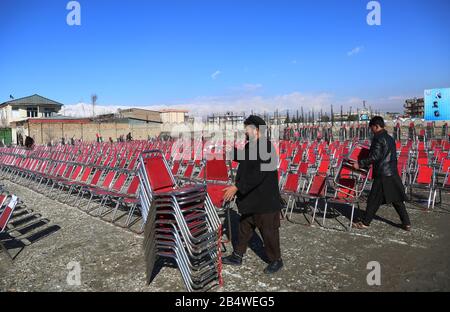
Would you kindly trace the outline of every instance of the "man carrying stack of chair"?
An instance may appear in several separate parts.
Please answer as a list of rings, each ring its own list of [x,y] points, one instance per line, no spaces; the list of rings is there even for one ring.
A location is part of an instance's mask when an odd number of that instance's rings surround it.
[[[252,115],[244,121],[246,136],[248,141],[243,150],[232,149],[233,154],[230,158],[239,163],[235,184],[224,189],[224,201],[231,201],[236,194],[237,198],[237,205],[240,215],[238,242],[231,255],[223,258],[223,264],[230,265],[241,265],[246,250],[256,228],[260,230],[264,243],[264,247],[269,263],[264,270],[264,274],[271,274],[280,270],[284,266],[281,257],[279,232],[280,222],[281,198],[278,186],[278,178],[277,169],[278,159],[274,147],[266,135],[266,123],[260,117]]]

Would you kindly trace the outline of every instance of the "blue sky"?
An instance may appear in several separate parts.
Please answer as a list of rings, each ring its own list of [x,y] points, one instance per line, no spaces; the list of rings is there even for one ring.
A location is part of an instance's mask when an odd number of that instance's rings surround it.
[[[37,93],[69,105],[89,101],[91,93],[98,93],[100,106],[134,106],[173,105],[202,110],[215,109],[295,109],[301,105],[328,108],[330,104],[356,107],[364,98],[372,107],[400,111],[405,97],[422,95],[425,88],[450,87],[450,0],[411,1],[401,0],[381,0],[381,26],[367,26],[367,0],[268,1],[264,0],[157,0],[153,1],[81,0],[81,26],[67,26],[66,21],[68,0],[1,0],[0,5],[0,102],[8,100],[9,94],[19,97]]]

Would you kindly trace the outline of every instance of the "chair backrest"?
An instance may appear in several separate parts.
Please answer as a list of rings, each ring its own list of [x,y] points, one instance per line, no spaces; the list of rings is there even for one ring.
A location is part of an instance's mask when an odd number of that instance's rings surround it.
[[[62,166],[62,163],[59,162],[55,165],[57,166],[52,167],[50,170],[50,174],[52,175],[56,175],[59,171]]]
[[[338,181],[338,185],[339,185],[336,189],[336,198],[342,199],[351,198],[355,197],[356,193],[356,179],[352,178],[340,178]]]
[[[345,164],[342,164],[341,171],[340,169],[339,176],[344,178],[348,178],[352,176],[352,169],[349,165]]]
[[[318,197],[325,196],[326,184],[327,175],[315,175],[312,179],[308,191],[308,195]]]
[[[282,190],[286,192],[297,192],[299,184],[299,174],[293,173],[288,173],[283,186]]]
[[[156,155],[157,156],[150,157],[145,159],[145,168],[149,181],[152,190],[155,191],[175,186],[175,185],[169,172],[162,156]]]
[[[65,171],[67,167],[67,163],[63,163],[57,172],[57,176],[62,176]]]
[[[278,170],[282,172],[286,172],[288,168],[289,164],[289,161],[288,160],[284,158],[283,159],[279,158],[281,159]]]
[[[419,166],[416,177],[416,183],[423,184],[431,184],[433,180],[432,181],[433,175],[433,170],[431,167],[427,166]]]
[[[72,173],[74,168],[76,167],[72,165],[71,165],[67,168],[66,172],[65,172],[63,177],[66,179],[69,179]]]
[[[139,176],[137,175],[135,176],[134,176],[131,182],[128,187],[127,192],[126,190],[127,195],[135,195],[139,186],[140,181],[139,180]]]
[[[329,171],[328,170],[330,164],[330,161],[328,160],[322,160],[318,169],[317,173],[321,174],[325,174]]]
[[[2,208],[4,203],[5,203],[6,200],[8,196],[3,194],[0,194],[0,208]]]
[[[348,159],[358,161],[366,158],[369,156],[370,150],[366,147],[360,145],[356,145],[352,150],[348,158]]]
[[[134,170],[136,163],[137,159],[137,155],[136,157],[133,157],[130,162],[127,168],[129,170]]]
[[[121,192],[120,191],[125,183],[128,177],[128,175],[124,173],[120,173],[116,180],[115,181],[112,187],[112,191],[113,190],[117,192]]]
[[[441,170],[442,173],[447,173],[448,169],[449,171],[450,165],[450,159],[445,159],[444,161],[443,159]]]
[[[417,160],[418,166],[426,165],[424,166],[428,165],[428,158],[424,157],[422,157],[418,158],[418,162]]]
[[[309,163],[305,162],[301,162],[298,169],[298,173],[305,175],[308,173]]]
[[[12,215],[16,206],[17,202],[17,196],[13,195],[12,195],[10,200],[8,204],[2,212],[1,211],[0,218],[0,233],[4,231],[8,223],[8,222]]]
[[[212,159],[206,161],[206,180],[209,181],[219,181],[228,182],[229,180],[228,172],[228,168],[225,160],[223,159]]]
[[[189,163],[186,168],[184,172],[183,177],[189,179],[193,176],[192,175],[194,168],[194,164]]]
[[[76,180],[78,177],[82,169],[82,166],[80,165],[78,165],[74,170],[71,176],[70,177],[71,180]]]
[[[178,172],[180,167],[180,163],[179,161],[175,161],[172,168],[172,173],[173,175],[177,175]]]
[[[127,158],[124,158],[120,160],[118,167],[120,168],[124,168],[126,164],[127,160]]]
[[[94,174],[90,182],[91,185],[93,186],[97,185],[103,172],[102,170],[98,169],[97,169]]]
[[[302,159],[302,152],[301,150],[297,150],[294,154],[294,156],[292,160],[293,165],[294,164],[298,164]]]
[[[110,187],[113,180],[116,174],[116,172],[115,171],[112,171],[108,172],[104,179],[102,184],[102,188],[104,188],[108,189]]]
[[[80,179],[80,182],[86,182],[88,179],[92,171],[92,167],[85,167],[85,168],[82,175]]]

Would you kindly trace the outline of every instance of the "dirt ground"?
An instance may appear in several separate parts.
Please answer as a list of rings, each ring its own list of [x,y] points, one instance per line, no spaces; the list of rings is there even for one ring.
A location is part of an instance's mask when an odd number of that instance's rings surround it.
[[[275,275],[267,276],[261,272],[266,265],[262,259],[262,242],[256,235],[241,267],[223,267],[224,287],[211,290],[228,292],[237,291],[450,291],[450,212],[447,204],[428,213],[421,210],[423,204],[407,205],[413,227],[412,232],[405,232],[394,225],[399,221],[394,209],[388,206],[382,207],[370,229],[347,232],[341,223],[347,224],[349,219],[344,216],[326,218],[326,229],[319,226],[308,226],[308,215],[296,210],[291,221],[283,220],[281,230],[282,251],[285,267]],[[10,252],[17,257],[12,264],[4,252],[0,254],[0,291],[184,291],[183,281],[177,268],[169,265],[163,266],[150,285],[145,284],[145,271],[142,247],[143,237],[93,217],[75,208],[50,199],[25,187],[2,179],[1,183],[10,192],[16,194],[32,210],[48,220],[47,227],[51,227],[53,231],[32,243],[9,245]],[[369,272],[366,265],[371,261],[379,261],[381,269],[381,286],[368,286],[366,278]],[[67,280],[71,268],[70,263],[75,261],[81,265],[81,285],[68,285]],[[236,230],[238,216],[234,213],[232,225]],[[449,203],[450,196],[444,196],[444,203]],[[233,249],[228,244],[227,253]],[[22,218],[18,215],[12,221]]]

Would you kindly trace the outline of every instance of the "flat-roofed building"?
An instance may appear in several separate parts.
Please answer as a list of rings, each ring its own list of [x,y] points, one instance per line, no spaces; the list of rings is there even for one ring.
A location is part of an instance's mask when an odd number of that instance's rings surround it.
[[[405,101],[404,108],[404,113],[405,117],[416,118],[423,118],[424,116],[424,98],[411,98],[413,99],[408,99]]]
[[[183,123],[186,121],[186,117],[188,112],[187,110],[177,109],[164,109],[160,111],[161,121],[164,123]]]
[[[131,108],[127,109],[119,109],[117,112],[119,118],[128,118],[142,121],[159,123],[163,122],[162,119],[161,113],[158,111],[149,110],[145,109],[137,108]]]

